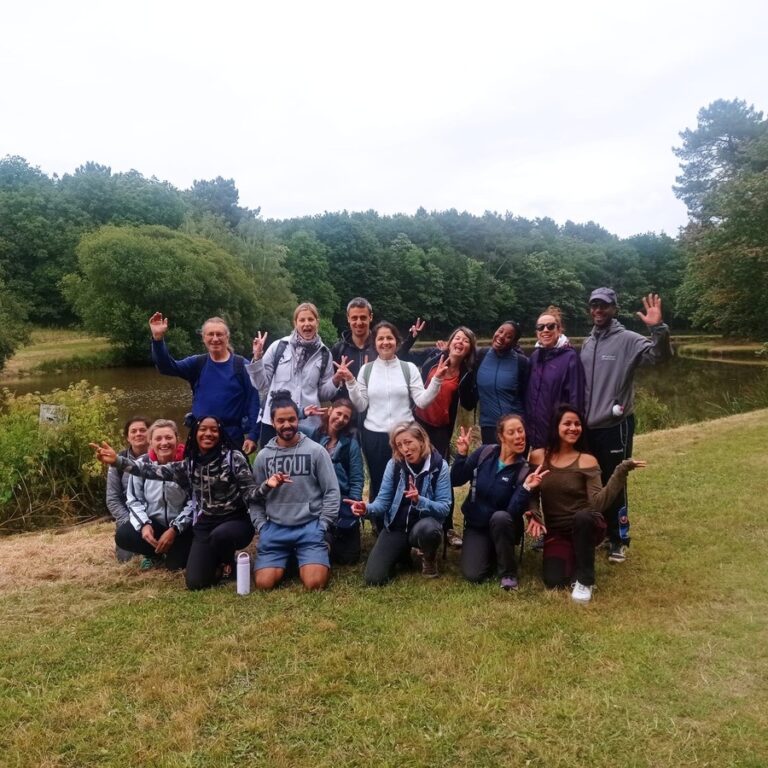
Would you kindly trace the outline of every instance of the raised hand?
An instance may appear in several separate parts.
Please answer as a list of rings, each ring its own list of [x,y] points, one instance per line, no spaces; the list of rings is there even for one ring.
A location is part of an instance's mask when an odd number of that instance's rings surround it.
[[[286,483],[293,483],[290,475],[286,473],[282,473],[278,472],[270,476],[267,480],[267,484],[270,488],[274,489]]]
[[[345,498],[341,500],[350,506],[352,513],[356,516],[361,517],[365,515],[367,507],[366,503],[364,501]]]
[[[426,324],[426,322],[422,321],[420,317],[417,317],[416,321],[412,325],[409,330],[409,332],[413,337],[414,339],[418,337],[419,333],[422,331]]]
[[[348,366],[352,359],[342,355],[340,363],[333,362],[333,364],[336,368],[336,372],[334,375],[334,379],[338,381],[350,382],[355,379],[354,374],[349,370]]]
[[[642,299],[645,312],[637,312],[636,315],[643,323],[650,327],[662,323],[662,301],[658,294],[650,294]]]
[[[435,342],[435,346],[439,351],[443,352],[447,350],[449,346],[447,341],[445,340],[439,340]]]
[[[458,454],[462,456],[468,456],[471,437],[471,429],[467,428],[466,429],[462,426],[456,439],[456,449]]]
[[[419,492],[415,484],[413,477],[409,476],[408,480],[408,484],[406,489],[404,495],[411,503],[416,504],[419,499]]]
[[[542,480],[550,471],[543,469],[543,465],[539,465],[532,473],[528,475],[523,484],[526,490],[531,491],[540,486]]]
[[[116,463],[117,459],[117,452],[105,441],[103,441],[100,446],[98,443],[89,443],[89,446],[94,450],[96,459],[103,464],[108,465],[112,465]]]
[[[434,378],[442,379],[449,368],[449,364],[447,356],[441,356],[441,357],[436,366],[435,371]]]
[[[328,408],[325,408],[318,405],[309,405],[304,407],[304,413],[305,417],[318,416],[322,417],[328,410]]]
[[[268,336],[267,332],[262,333],[258,331],[253,340],[252,351],[252,360],[259,360],[263,355],[266,342]]]
[[[163,316],[161,312],[156,312],[149,318],[149,325],[153,339],[159,341],[163,339],[168,329],[168,318]]]

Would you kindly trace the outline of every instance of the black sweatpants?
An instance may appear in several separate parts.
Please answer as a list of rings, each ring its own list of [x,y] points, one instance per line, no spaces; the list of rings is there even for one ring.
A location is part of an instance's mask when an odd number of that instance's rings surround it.
[[[436,427],[420,420],[416,419],[419,424],[423,426],[429,437],[433,447],[437,450],[445,461],[449,463],[450,457],[450,442],[453,432],[453,426]],[[451,505],[448,514],[443,523],[443,529],[446,531],[453,529],[454,525],[453,515],[454,501],[454,495],[453,488],[451,488]]]
[[[630,415],[619,424],[612,427],[597,429],[588,429],[586,433],[590,451],[596,458],[600,466],[603,486],[607,483],[616,468],[624,459],[632,457],[635,422],[634,415]],[[604,516],[607,526],[607,535],[612,543],[629,545],[630,538],[622,540],[619,533],[619,516],[624,515],[628,516],[628,500],[626,486],[617,496],[604,512]]]
[[[549,533],[545,536],[543,554],[543,580],[547,589],[568,586],[575,580],[586,586],[592,586],[595,582],[595,548],[605,536],[605,521],[593,514],[592,510],[584,509],[576,512],[573,519],[571,533],[559,532]]]
[[[442,541],[442,525],[436,518],[423,517],[408,532],[404,531],[381,530],[369,555],[366,565],[364,579],[369,586],[381,586],[392,578],[396,565],[410,554],[410,547],[417,547],[428,557],[435,557]]]
[[[363,454],[368,468],[369,478],[369,488],[368,499],[371,503],[378,494],[387,463],[392,457],[388,433],[374,432],[363,428],[360,435]]]
[[[156,553],[154,547],[144,540],[141,535],[141,531],[137,531],[130,522],[123,522],[117,529],[115,535],[115,542],[118,547],[129,552],[141,554],[146,557],[155,557]],[[183,533],[178,533],[171,547],[165,554],[164,565],[169,570],[180,570],[186,566],[192,542],[192,532],[188,530]],[[152,519],[151,523],[155,538],[158,539],[169,529]]]
[[[517,563],[514,546],[521,540],[523,529],[522,518],[514,518],[505,510],[498,510],[492,514],[488,529],[464,528],[463,544],[460,562],[461,570],[465,579],[476,584],[493,576],[494,565],[499,578],[517,576]]]
[[[213,586],[218,580],[218,570],[220,566],[228,564],[234,566],[234,555],[236,550],[243,549],[249,545],[254,535],[254,529],[249,516],[244,512],[222,517],[200,516],[193,527],[193,538],[186,571],[186,585],[189,590],[198,590]]]
[[[341,565],[352,565],[359,562],[361,554],[361,526],[357,524],[351,527],[335,527],[330,542],[330,559],[332,564]]]

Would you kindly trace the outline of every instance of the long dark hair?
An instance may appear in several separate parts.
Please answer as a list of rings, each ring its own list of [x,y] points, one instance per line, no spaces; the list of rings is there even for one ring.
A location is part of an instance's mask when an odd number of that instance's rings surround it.
[[[219,418],[212,415],[206,415],[194,420],[185,443],[185,458],[191,465],[201,458],[202,454],[198,445],[197,438],[199,427],[202,421],[206,419],[212,419],[217,423],[219,430],[219,441],[217,444],[207,456],[214,454],[221,454],[228,450],[241,450],[240,446],[237,446],[225,430]]]
[[[582,427],[582,432],[574,447],[577,451],[588,453],[589,449],[588,442],[586,436],[586,425],[585,420],[581,412],[575,407],[569,404],[560,404],[552,416],[549,425],[549,429],[545,451],[545,455],[548,456],[558,452],[560,446],[559,427],[560,422],[566,413],[574,413],[580,420]]]
[[[321,422],[316,434],[329,436],[329,418],[331,409],[338,407],[345,407],[349,409],[351,413],[351,418],[347,425],[339,435],[339,437],[350,434],[353,428],[356,414],[356,410],[352,402],[348,398],[340,397],[333,401],[321,418]]]

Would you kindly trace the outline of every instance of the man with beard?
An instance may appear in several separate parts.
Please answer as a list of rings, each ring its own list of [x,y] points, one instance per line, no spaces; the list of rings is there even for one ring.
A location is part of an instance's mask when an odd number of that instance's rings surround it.
[[[298,562],[300,578],[305,588],[314,590],[326,587],[330,574],[329,550],[326,535],[338,516],[340,497],[338,481],[328,451],[298,431],[299,416],[298,407],[287,390],[273,392],[270,407],[271,421],[277,435],[258,453],[253,470],[255,480],[260,483],[261,495],[250,507],[252,522],[260,535],[255,566],[255,584],[258,589],[271,590],[282,580],[291,555],[295,555]]]
[[[592,332],[584,339],[581,355],[586,377],[585,400],[586,434],[591,453],[597,458],[601,471],[603,485],[607,484],[616,467],[632,456],[634,428],[634,377],[638,367],[662,363],[671,357],[670,330],[662,319],[662,301],[656,293],[643,297],[644,310],[635,314],[647,327],[651,337],[646,337],[625,328],[616,318],[618,311],[617,293],[610,287],[600,287],[591,292],[589,309],[593,325]],[[628,502],[626,488],[603,512],[607,524],[608,562],[617,564],[625,561],[630,540],[629,529]]]

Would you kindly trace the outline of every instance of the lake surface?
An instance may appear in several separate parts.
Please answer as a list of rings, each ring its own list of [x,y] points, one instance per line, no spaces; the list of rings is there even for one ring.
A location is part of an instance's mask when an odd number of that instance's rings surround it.
[[[768,406],[768,367],[709,361],[676,357],[663,366],[639,369],[635,383],[668,406],[674,423],[679,424],[713,418],[736,412]],[[191,403],[191,391],[189,385],[181,379],[159,375],[154,368],[116,368],[31,378],[9,385],[9,389],[19,394],[37,391],[44,393],[57,388],[66,388],[70,383],[84,379],[104,389],[118,388],[123,391],[119,399],[119,414],[122,421],[135,414],[142,414],[151,418],[171,418],[181,422]]]

